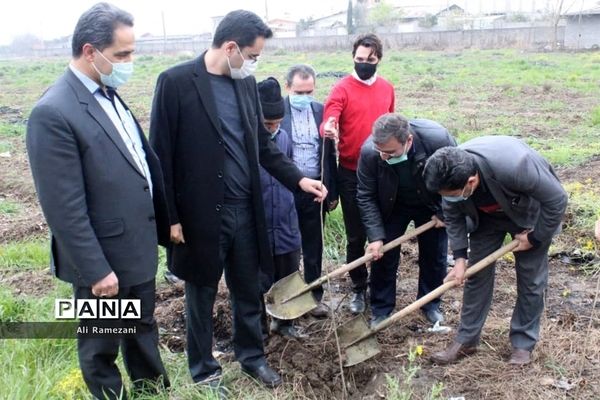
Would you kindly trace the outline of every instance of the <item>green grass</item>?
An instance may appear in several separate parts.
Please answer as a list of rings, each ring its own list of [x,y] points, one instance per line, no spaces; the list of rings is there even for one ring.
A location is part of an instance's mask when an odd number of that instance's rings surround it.
[[[345,262],[346,244],[346,240],[342,213],[340,203],[338,207],[327,215],[324,231],[325,236],[324,239],[324,259],[333,261],[339,263]]]
[[[48,240],[36,239],[32,240],[26,240],[4,244],[0,244],[0,269],[39,269],[48,268],[50,261],[49,249],[50,249]]]
[[[596,107],[590,112],[590,122],[591,126],[596,127],[600,127],[600,106]]]
[[[8,141],[4,140],[0,140],[0,154],[3,153],[9,153],[13,150],[14,146]]]
[[[3,122],[0,122],[0,137],[22,137],[25,132],[25,124],[19,124]]]
[[[6,339],[0,341],[0,361],[3,366],[3,372],[0,376],[0,398],[10,400],[34,399],[55,400],[69,400],[92,399],[81,376],[77,358],[75,339]],[[194,386],[188,371],[185,353],[171,353],[163,350],[162,359],[166,366],[171,384],[171,389],[158,395],[140,395],[137,400],[168,400],[172,399],[191,400],[217,400],[218,398],[214,393]],[[276,397],[272,391],[263,389],[243,376],[239,368],[225,365],[223,382],[232,394],[232,398],[261,400],[274,399],[291,399],[290,395],[285,395],[282,390]],[[126,388],[131,386],[120,355],[116,363],[122,373]],[[35,384],[23,384],[26,382],[35,382]]]
[[[18,214],[21,209],[21,208],[20,204],[15,202],[3,199],[0,199],[0,215],[14,215]],[[0,153],[1,151],[1,146],[0,148]]]

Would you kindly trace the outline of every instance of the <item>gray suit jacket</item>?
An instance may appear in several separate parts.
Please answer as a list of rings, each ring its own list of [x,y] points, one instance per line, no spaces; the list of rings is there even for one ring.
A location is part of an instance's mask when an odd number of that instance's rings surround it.
[[[506,136],[484,136],[466,142],[458,146],[473,155],[483,178],[490,192],[510,219],[519,226],[526,229],[533,229],[533,237],[540,242],[549,241],[560,229],[562,218],[566,208],[568,198],[551,166],[543,157],[520,140]],[[478,223],[478,212],[472,199],[460,202],[443,202],[445,221],[450,242],[450,247],[455,250],[468,248],[467,229],[467,218],[473,222],[473,228],[468,231],[476,230]]]
[[[159,161],[142,133],[141,138],[153,181],[153,199],[150,195],[147,181],[136,165],[114,125],[94,97],[71,71],[67,70],[41,98],[31,113],[28,124],[26,142],[33,177],[39,200],[51,232],[52,270],[58,278],[79,286],[90,286],[114,270],[121,287],[136,285],[154,278],[157,266],[157,241],[156,218],[164,219],[164,187]]]

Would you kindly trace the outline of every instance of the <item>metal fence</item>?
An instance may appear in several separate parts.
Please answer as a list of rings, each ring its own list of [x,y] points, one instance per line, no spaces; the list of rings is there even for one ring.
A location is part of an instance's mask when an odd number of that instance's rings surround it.
[[[480,49],[507,48],[534,49],[541,49],[553,46],[554,34],[554,27],[530,27],[522,28],[445,31],[378,34],[384,43],[386,49],[410,49],[433,50],[475,48]],[[355,36],[342,36],[299,37],[291,38],[274,38],[268,41],[267,51],[288,51],[292,52],[307,51],[334,51],[338,50],[347,51],[353,43]],[[164,40],[155,39],[149,40],[139,39],[136,43],[136,54],[175,54],[185,52],[196,54],[208,48],[212,43],[208,40],[196,40],[186,39],[174,40],[170,39]],[[70,44],[64,44],[60,47],[36,49],[26,49],[0,48],[0,58],[23,57],[68,57],[70,53]],[[565,29],[562,25],[557,32],[557,44],[562,47],[565,35]]]

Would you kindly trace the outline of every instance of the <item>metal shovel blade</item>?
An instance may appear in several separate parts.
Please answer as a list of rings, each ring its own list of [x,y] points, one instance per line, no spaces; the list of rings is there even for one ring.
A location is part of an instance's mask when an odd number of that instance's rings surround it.
[[[294,295],[299,292],[307,286],[302,277],[300,272],[297,271],[278,281],[274,284],[266,295],[265,304],[267,313],[276,318],[285,320],[289,320],[297,318],[309,312],[317,307],[317,303],[313,296],[311,291],[295,296]]]
[[[363,315],[359,315],[338,328],[337,330],[341,345],[345,351],[345,361],[344,366],[347,367],[358,364],[380,353],[380,348],[374,335],[365,338],[357,342],[355,341],[367,334],[371,331],[366,320]]]

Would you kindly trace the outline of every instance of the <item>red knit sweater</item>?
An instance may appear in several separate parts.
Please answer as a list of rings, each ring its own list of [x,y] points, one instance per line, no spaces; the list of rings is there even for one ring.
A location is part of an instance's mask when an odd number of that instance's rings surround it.
[[[338,148],[340,165],[345,168],[356,171],[361,147],[372,131],[372,125],[378,117],[386,113],[394,112],[395,106],[394,88],[389,82],[379,76],[371,87],[361,82],[349,75],[338,82],[334,87],[325,104],[323,122],[321,126],[321,134],[323,134],[323,125],[331,116],[335,117],[339,125],[339,141]]]

